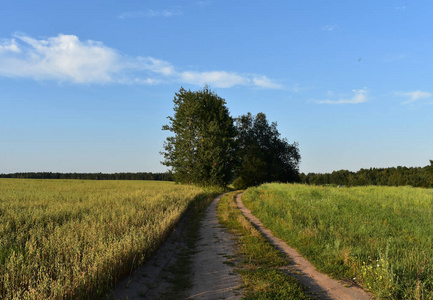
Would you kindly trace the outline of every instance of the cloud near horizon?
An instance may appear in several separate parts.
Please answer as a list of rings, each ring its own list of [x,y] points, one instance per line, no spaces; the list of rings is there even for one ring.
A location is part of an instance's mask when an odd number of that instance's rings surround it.
[[[351,90],[356,94],[351,98],[345,98],[338,100],[322,100],[316,101],[316,103],[323,104],[355,104],[364,103],[368,101],[367,96],[367,88],[362,88],[364,89],[356,90]]]
[[[36,80],[53,80],[61,82],[69,82],[77,84],[107,84],[111,83],[126,84],[138,84],[151,85],[175,82],[200,85],[209,84],[215,87],[228,88],[239,85],[273,89],[278,89],[282,87],[264,75],[245,74],[223,71],[191,71],[185,70],[179,71],[170,62],[151,57],[131,57],[120,54],[117,50],[107,47],[101,42],[89,40],[80,42],[78,36],[59,34],[58,36],[41,39],[37,39],[24,35],[16,35],[12,38],[0,41],[0,76],[12,78],[30,78]]]
[[[433,95],[432,93],[418,90],[410,92],[396,92],[397,97],[398,96],[410,98],[406,101],[402,102],[403,105],[410,104],[415,102],[420,99],[425,99],[429,98]]]

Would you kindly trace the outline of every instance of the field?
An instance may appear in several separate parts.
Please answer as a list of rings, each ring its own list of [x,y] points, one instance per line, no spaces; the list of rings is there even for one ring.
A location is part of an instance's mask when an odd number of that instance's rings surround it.
[[[195,187],[178,185],[166,182],[132,181],[34,180],[12,179],[0,179],[0,299],[29,299],[96,298],[123,276],[130,273],[133,268],[147,259],[152,252],[156,249],[192,201],[204,195],[203,190]]]
[[[357,283],[380,298],[391,299],[433,299],[433,190],[407,187],[364,187],[350,188],[320,187],[301,185],[275,184],[266,184],[259,187],[248,189],[243,197],[243,202],[268,228],[307,258],[320,270],[337,278]]]

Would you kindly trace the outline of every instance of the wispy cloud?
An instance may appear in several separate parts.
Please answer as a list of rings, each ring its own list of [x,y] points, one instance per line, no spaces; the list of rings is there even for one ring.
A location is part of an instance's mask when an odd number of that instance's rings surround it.
[[[139,18],[143,18],[164,17],[170,17],[182,15],[183,13],[181,10],[176,8],[176,9],[157,10],[149,9],[142,11],[125,12],[119,15],[118,18],[122,19]]]
[[[334,24],[328,24],[330,25],[326,25],[321,28],[324,31],[333,31],[338,28],[338,26]]]
[[[351,97],[349,98],[344,98],[337,100],[328,100],[330,99],[316,101],[317,103],[322,104],[356,104],[363,103],[368,101],[367,96],[367,90],[368,89],[365,88],[358,90],[353,90],[351,91],[355,94]],[[328,96],[330,96],[334,94],[331,92],[327,92]]]
[[[20,52],[20,51],[16,42],[15,39],[5,39],[7,40],[0,41],[0,53],[3,52],[16,52],[14,53]]]
[[[219,70],[203,71],[197,71],[179,70],[171,63],[157,58],[140,56],[132,57],[120,54],[117,50],[107,47],[103,43],[91,40],[81,41],[77,36],[59,34],[58,36],[42,39],[37,39],[24,35],[15,35],[13,39],[0,41],[0,76],[14,78],[29,78],[37,80],[53,80],[61,82],[69,82],[79,84],[106,84],[110,83],[127,84],[140,84],[151,85],[175,82],[202,85],[207,83],[215,87],[228,88],[240,85],[272,89],[281,88],[276,82],[263,75],[237,73]]]
[[[416,91],[408,92],[396,92],[396,95],[401,97],[405,97],[409,99],[401,103],[404,105],[413,103],[420,99],[426,99],[432,97],[433,93],[417,90]]]
[[[260,76],[256,77],[253,77],[252,80],[254,84],[255,85],[259,87],[265,88],[276,89],[281,89],[282,87],[281,85],[272,81],[272,80],[265,76]]]
[[[406,8],[406,6],[404,5],[400,5],[402,6],[398,6],[394,9],[399,10],[405,10]]]
[[[223,71],[201,72],[193,72],[187,71],[180,74],[181,81],[188,83],[200,85],[208,84],[219,87],[226,88],[231,87],[237,85],[246,85],[249,83],[249,79],[242,76],[236,74]]]

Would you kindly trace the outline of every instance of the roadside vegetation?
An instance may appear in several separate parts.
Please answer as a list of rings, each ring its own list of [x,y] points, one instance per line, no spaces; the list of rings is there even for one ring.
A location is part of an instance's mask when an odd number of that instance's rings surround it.
[[[106,290],[144,261],[155,251],[194,200],[206,197],[204,190],[193,186],[176,185],[169,182],[135,181],[32,180],[18,179],[0,179],[0,271],[0,299],[59,299],[70,298],[79,299],[98,298]]]
[[[250,223],[242,214],[236,205],[235,198],[238,192],[232,192],[222,197],[219,202],[218,207],[218,216],[220,224],[228,229],[236,235],[236,253],[233,259],[236,263],[235,267],[242,277],[244,292],[244,299],[310,299],[306,292],[304,287],[294,278],[285,273],[281,268],[289,264],[288,259],[279,251],[272,246]]]
[[[243,203],[275,234],[297,250],[320,270],[336,278],[355,282],[379,297],[385,299],[433,299],[433,225],[433,190],[408,187],[362,187],[344,188],[283,184],[274,183],[248,189],[243,196]]]

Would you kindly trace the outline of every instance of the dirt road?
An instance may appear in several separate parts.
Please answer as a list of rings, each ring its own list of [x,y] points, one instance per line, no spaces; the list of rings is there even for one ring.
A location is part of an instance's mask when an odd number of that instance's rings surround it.
[[[238,207],[244,215],[274,246],[287,255],[294,261],[294,265],[288,267],[288,269],[303,285],[308,287],[312,293],[316,294],[318,299],[330,299],[353,300],[367,300],[371,298],[366,292],[359,288],[354,286],[345,286],[336,280],[330,278],[328,275],[318,272],[310,262],[303,257],[294,249],[290,247],[283,241],[273,235],[269,229],[265,228],[261,221],[252,214],[250,210],[243,205],[241,198],[241,194],[239,194],[236,199]]]
[[[218,224],[216,209],[221,196],[214,199],[207,209],[200,228],[199,239],[196,243],[195,250],[191,257],[192,265],[191,280],[192,286],[184,295],[188,299],[238,299],[242,297],[242,292],[240,288],[242,284],[239,276],[233,269],[234,264],[230,259],[235,252],[233,237]],[[172,277],[169,266],[176,261],[176,254],[182,246],[182,228],[186,226],[181,222],[169,238],[150,260],[117,286],[112,292],[110,299],[167,299],[166,291],[171,289],[170,281],[166,279]],[[243,205],[240,194],[236,198],[238,207],[247,218],[270,242],[294,261],[293,265],[287,266],[287,271],[309,289],[312,295],[318,299],[370,300],[371,296],[358,287],[352,286],[348,287],[324,274],[319,272],[304,258],[298,252],[276,237]],[[179,299],[184,298],[179,295]]]
[[[173,265],[178,264],[178,256],[185,248],[185,232],[188,225],[188,219],[183,218],[171,235],[151,258],[128,277],[119,283],[104,299],[116,300],[168,299],[237,299],[241,297],[238,289],[241,284],[239,276],[233,269],[233,264],[230,260],[230,256],[234,254],[234,248],[232,236],[219,226],[216,212],[217,204],[221,196],[213,200],[206,210],[205,215],[201,222],[198,241],[191,257],[192,265],[191,280],[192,288],[179,294],[173,295],[172,285],[173,271]]]
[[[239,275],[233,271],[232,263],[229,258],[235,253],[232,236],[219,226],[216,212],[217,204],[221,196],[214,200],[208,208],[200,230],[200,239],[196,248],[197,252],[193,257],[193,286],[189,293],[189,299],[239,299],[241,296],[239,289],[241,284]]]

